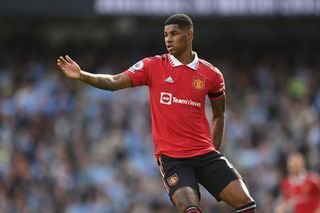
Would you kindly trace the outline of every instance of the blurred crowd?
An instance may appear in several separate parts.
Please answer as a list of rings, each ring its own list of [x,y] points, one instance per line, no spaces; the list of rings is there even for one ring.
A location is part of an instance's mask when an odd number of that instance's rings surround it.
[[[129,89],[115,92],[107,92],[64,77],[56,67],[56,58],[65,51],[47,49],[39,45],[37,50],[21,52],[18,45],[5,47],[0,53],[0,213],[52,213],[161,213],[176,212],[163,187],[156,161],[153,154],[148,92],[146,87]],[[309,169],[320,172],[320,69],[319,52],[314,49],[308,52],[298,49],[294,52],[268,51],[258,54],[253,51],[234,51],[211,54],[207,51],[198,50],[198,56],[211,62],[221,70],[225,77],[227,98],[226,132],[222,151],[241,173],[258,205],[257,213],[271,213],[279,197],[279,185],[286,172],[285,163],[286,157],[292,150],[300,150],[307,159]],[[85,70],[96,73],[118,73],[136,62],[130,58],[130,51],[120,58],[121,50],[111,50],[105,58],[99,50],[74,49],[69,53]],[[217,202],[202,189],[202,204],[206,212],[230,213],[233,209]],[[209,103],[206,114],[211,117]],[[111,57],[112,53],[119,57]]]

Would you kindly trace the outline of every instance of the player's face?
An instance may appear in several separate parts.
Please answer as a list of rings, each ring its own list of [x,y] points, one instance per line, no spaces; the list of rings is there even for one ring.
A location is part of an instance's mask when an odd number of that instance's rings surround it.
[[[170,25],[166,25],[164,29],[164,38],[166,47],[169,53],[173,55],[178,55],[182,54],[186,51],[187,51],[190,46],[191,48],[192,36],[192,30],[188,29],[180,29],[177,24],[174,24]]]
[[[289,155],[288,162],[288,170],[289,174],[294,175],[299,175],[305,168],[305,164],[303,156],[302,156],[298,154],[294,154],[290,156]]]

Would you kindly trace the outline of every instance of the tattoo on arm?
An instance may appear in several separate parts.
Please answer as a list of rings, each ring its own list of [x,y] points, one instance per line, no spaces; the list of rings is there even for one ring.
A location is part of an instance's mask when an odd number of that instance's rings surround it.
[[[223,140],[224,134],[224,126],[225,122],[224,120],[224,116],[223,116],[216,118],[213,122],[213,143],[216,149],[219,150],[221,146]]]
[[[81,75],[80,80],[93,86],[102,89],[112,91],[132,86],[131,80],[128,76],[124,77],[125,74],[112,75],[104,74],[94,74],[83,71],[81,71]]]
[[[110,75],[97,75],[96,78],[96,80],[98,88],[109,90],[114,90],[113,77]]]
[[[224,115],[225,109],[225,94],[222,94],[224,95],[217,100],[212,100],[211,102],[213,117],[212,125],[213,131],[212,141],[216,149],[219,150],[221,146],[223,140],[225,127],[225,119]]]

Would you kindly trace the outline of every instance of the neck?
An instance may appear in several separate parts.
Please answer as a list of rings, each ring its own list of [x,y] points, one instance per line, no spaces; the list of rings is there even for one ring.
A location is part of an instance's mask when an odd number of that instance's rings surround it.
[[[193,52],[192,54],[192,49],[188,49],[190,50],[186,51],[183,53],[179,55],[174,55],[174,57],[178,59],[181,63],[186,65],[187,64],[191,63],[193,61],[194,57]]]
[[[291,173],[292,178],[293,177],[297,177],[297,178],[301,177],[306,174],[306,170],[304,168],[303,170],[293,173]]]

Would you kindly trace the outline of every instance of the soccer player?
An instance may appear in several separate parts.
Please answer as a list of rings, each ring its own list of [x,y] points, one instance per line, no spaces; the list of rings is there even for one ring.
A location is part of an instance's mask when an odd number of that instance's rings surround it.
[[[57,64],[61,71],[68,77],[79,80],[101,89],[113,91],[125,88],[145,85],[149,87],[152,119],[152,129],[155,155],[158,162],[164,185],[172,201],[181,213],[197,213],[202,212],[200,205],[200,196],[198,183],[202,185],[214,196],[217,201],[223,201],[236,209],[238,213],[251,213],[255,212],[256,205],[249,193],[241,177],[234,167],[219,151],[223,139],[225,122],[225,86],[222,73],[216,68],[204,60],[198,58],[197,53],[192,50],[193,32],[193,23],[189,16],[182,14],[175,14],[167,19],[164,24],[164,39],[168,54],[159,55],[141,60],[125,71],[117,75],[99,74],[92,74],[84,71],[68,56],[58,58]],[[209,123],[205,115],[205,99],[207,95],[211,101],[213,116],[212,128],[213,134],[211,138]]]
[[[288,212],[297,213],[320,213],[320,178],[318,174],[314,172],[307,171],[304,158],[301,153],[296,152],[289,155],[287,160],[287,164],[288,176],[283,179],[281,187],[281,196],[279,204],[276,209],[276,213],[284,213]]]

